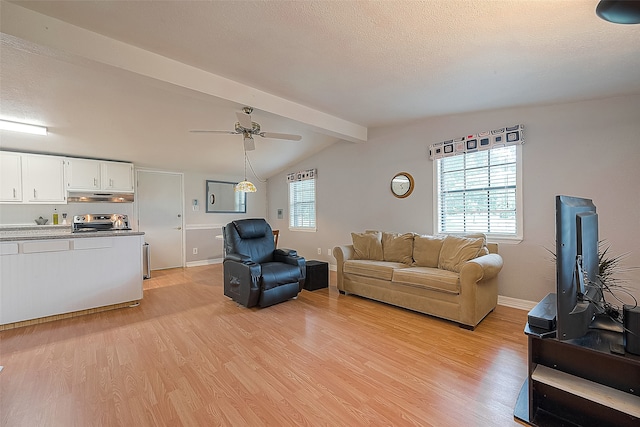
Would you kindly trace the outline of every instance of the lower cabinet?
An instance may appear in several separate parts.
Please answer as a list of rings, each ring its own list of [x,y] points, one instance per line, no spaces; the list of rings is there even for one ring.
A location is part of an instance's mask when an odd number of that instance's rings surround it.
[[[0,321],[1,325],[142,299],[142,249],[144,235],[129,236],[36,240],[12,242],[0,243]]]

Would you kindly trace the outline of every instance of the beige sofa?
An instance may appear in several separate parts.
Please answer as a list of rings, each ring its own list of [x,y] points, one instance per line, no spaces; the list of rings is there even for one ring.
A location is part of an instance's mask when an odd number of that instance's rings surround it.
[[[426,236],[409,233],[400,234],[375,231],[368,231],[364,233],[352,233],[353,244],[335,247],[332,252],[337,261],[337,287],[341,294],[353,294],[457,322],[463,327],[473,329],[497,304],[497,277],[503,265],[503,259],[497,254],[498,244],[487,243],[483,234],[460,236]]]

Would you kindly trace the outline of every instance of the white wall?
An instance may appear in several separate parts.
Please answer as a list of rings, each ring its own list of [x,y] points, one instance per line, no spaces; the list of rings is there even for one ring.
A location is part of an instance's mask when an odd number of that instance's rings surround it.
[[[267,185],[249,176],[248,179],[255,184],[257,189],[257,193],[247,193],[247,213],[206,213],[206,180],[214,180],[235,182],[241,180],[241,177],[222,177],[212,173],[184,172],[184,179],[185,216],[186,242],[185,246],[187,265],[195,265],[219,260],[222,255],[222,240],[215,237],[221,234],[221,227],[236,219],[251,218],[266,218]],[[194,212],[192,201],[198,199],[199,210]],[[193,255],[193,248],[198,248],[198,255]]]
[[[273,227],[281,229],[280,246],[295,248],[308,259],[322,259],[335,264],[335,259],[327,255],[327,248],[351,242],[350,232],[371,229],[433,233],[433,164],[428,158],[428,146],[433,143],[472,133],[517,124],[524,124],[526,142],[523,149],[524,240],[518,244],[501,244],[499,250],[506,263],[500,275],[499,295],[537,302],[550,292],[555,292],[555,267],[546,248],[555,249],[555,195],[564,194],[592,198],[597,207],[599,215],[600,238],[610,242],[612,254],[630,253],[625,266],[640,266],[640,164],[640,95],[559,105],[510,109],[436,118],[414,123],[370,130],[370,141],[360,144],[340,142],[293,167],[287,173],[315,167],[318,171],[317,194],[318,229],[316,233],[290,232],[287,228],[287,186],[285,173],[270,178],[268,184],[268,218]],[[393,197],[389,188],[391,177],[400,170],[413,174],[416,188],[406,200]],[[631,292],[640,300],[640,269],[629,274]],[[276,220],[277,208],[284,208],[285,220]],[[317,255],[317,247],[322,248],[322,255]]]

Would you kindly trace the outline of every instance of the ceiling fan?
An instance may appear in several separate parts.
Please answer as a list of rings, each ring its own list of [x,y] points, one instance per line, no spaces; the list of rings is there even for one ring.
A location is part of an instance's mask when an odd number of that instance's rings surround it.
[[[252,121],[251,116],[253,109],[252,107],[243,107],[242,112],[235,112],[239,121],[235,123],[235,131],[209,130],[189,130],[193,133],[208,133],[231,134],[242,134],[244,139],[244,147],[245,151],[251,151],[255,149],[255,143],[253,137],[255,135],[265,138],[279,139],[297,141],[299,141],[303,138],[299,135],[268,132],[262,132],[261,129],[260,124]]]

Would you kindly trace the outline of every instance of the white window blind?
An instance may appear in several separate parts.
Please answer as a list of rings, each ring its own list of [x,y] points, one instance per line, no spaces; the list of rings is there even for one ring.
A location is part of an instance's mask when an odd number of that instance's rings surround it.
[[[289,229],[294,230],[316,231],[316,181],[315,174],[313,178],[301,180],[289,181]]]
[[[437,227],[439,233],[469,233],[480,232],[497,237],[521,238],[521,214],[520,210],[518,158],[521,146],[512,145],[483,151],[472,152],[436,159]]]

